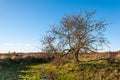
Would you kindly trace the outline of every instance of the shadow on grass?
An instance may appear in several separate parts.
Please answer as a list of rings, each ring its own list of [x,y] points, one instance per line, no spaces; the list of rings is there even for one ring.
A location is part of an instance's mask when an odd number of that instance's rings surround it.
[[[52,59],[53,58],[49,59],[51,58],[36,58],[28,57],[26,58],[21,58],[15,59],[7,58],[3,60],[0,60],[0,80],[23,80],[23,79],[19,77],[21,76],[26,76],[27,74],[28,73],[24,71],[28,71],[30,68],[27,66],[37,65],[37,64],[41,65],[41,64],[50,62]]]
[[[84,61],[80,61],[80,65],[79,68],[80,66],[80,71],[82,71],[83,72],[88,70],[88,72],[92,71],[96,71],[100,70],[100,71],[104,69],[108,69],[108,71],[112,70],[114,71],[115,70],[118,72],[120,72],[120,67],[119,63],[120,65],[120,60],[118,59],[109,58],[107,59],[102,59],[96,60]],[[110,69],[111,70],[109,70],[109,69]]]

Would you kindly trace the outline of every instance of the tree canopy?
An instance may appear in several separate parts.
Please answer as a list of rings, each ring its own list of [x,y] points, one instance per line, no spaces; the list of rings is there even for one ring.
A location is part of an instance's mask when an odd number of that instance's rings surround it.
[[[107,41],[105,37],[104,38],[104,33],[106,30],[106,25],[107,25],[104,18],[101,18],[96,20],[94,16],[94,15],[96,12],[97,11],[86,12],[88,11],[84,12],[81,11],[79,14],[75,15],[76,14],[71,14],[63,17],[61,21],[60,20],[60,24],[56,25],[52,25],[51,29],[49,31],[47,37],[46,35],[42,41],[44,46],[43,49],[50,53],[53,53],[61,55],[68,54],[73,54],[75,62],[77,63],[79,61],[78,56],[79,53],[86,52],[91,52],[99,50]]]

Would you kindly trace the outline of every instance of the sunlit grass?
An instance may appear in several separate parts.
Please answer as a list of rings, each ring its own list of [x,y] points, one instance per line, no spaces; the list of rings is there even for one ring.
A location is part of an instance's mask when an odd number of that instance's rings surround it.
[[[114,62],[111,62],[112,59],[106,59],[90,60],[81,60],[79,63],[80,65],[76,67],[73,60],[69,60],[65,61],[62,65],[58,66],[56,66],[50,63],[32,63],[31,61],[31,64],[27,63],[15,63],[10,59],[6,59],[5,63],[1,64],[0,73],[0,80],[41,80],[45,78],[48,78],[48,80],[120,80],[120,60],[118,59],[114,59],[113,58]]]
[[[24,73],[23,74],[19,75],[19,78],[23,79],[23,80],[39,80],[42,79],[43,75],[42,69],[44,66],[47,66],[47,64],[37,64],[37,65],[31,65],[31,66],[27,66],[28,69],[27,70],[22,70],[18,72]],[[23,75],[24,74],[24,75]]]

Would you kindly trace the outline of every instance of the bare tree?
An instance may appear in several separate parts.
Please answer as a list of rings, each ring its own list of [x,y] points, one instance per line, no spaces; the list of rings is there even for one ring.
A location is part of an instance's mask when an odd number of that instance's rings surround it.
[[[107,41],[103,34],[103,33],[106,29],[106,26],[105,19],[101,19],[95,20],[94,15],[97,12],[94,11],[90,12],[84,12],[84,14],[83,15],[81,11],[79,14],[75,15],[74,14],[65,16],[66,17],[63,17],[59,25],[53,25],[49,32],[49,36],[46,36],[43,41],[43,43],[45,47],[49,47],[50,52],[55,53],[61,55],[69,54],[73,54],[75,63],[78,64],[79,60],[78,58],[78,54],[84,52],[89,52],[96,51],[102,48],[103,44],[106,44]]]

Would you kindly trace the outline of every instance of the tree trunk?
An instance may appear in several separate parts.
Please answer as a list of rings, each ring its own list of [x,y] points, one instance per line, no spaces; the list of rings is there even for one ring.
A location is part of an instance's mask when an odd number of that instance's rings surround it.
[[[74,55],[74,61],[76,65],[79,65],[78,53],[77,51]]]

